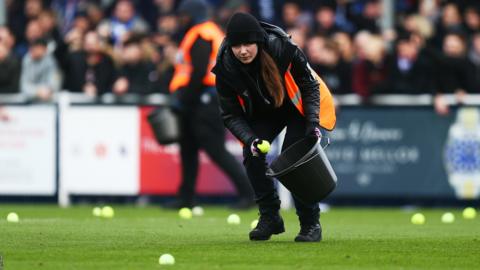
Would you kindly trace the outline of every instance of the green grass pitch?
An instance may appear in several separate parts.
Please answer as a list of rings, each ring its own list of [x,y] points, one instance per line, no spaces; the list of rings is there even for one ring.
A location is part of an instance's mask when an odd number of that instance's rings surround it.
[[[286,224],[286,232],[265,242],[249,242],[248,237],[251,221],[257,217],[256,211],[238,212],[242,220],[240,225],[227,225],[226,218],[232,212],[224,208],[205,207],[205,215],[188,220],[180,219],[176,211],[168,211],[153,207],[139,208],[131,206],[115,206],[115,218],[107,219],[92,217],[92,206],[75,206],[64,210],[52,205],[0,205],[0,252],[5,270],[34,269],[252,269],[480,269],[480,216],[473,220],[463,220],[460,209],[425,209],[419,210],[426,215],[426,225],[411,225],[410,220],[412,213],[400,209],[342,208],[333,208],[327,213],[322,214],[324,240],[319,243],[294,243],[293,239],[299,228],[294,211],[282,211]],[[159,266],[158,259],[162,253],[172,253],[177,263],[172,266]],[[452,224],[442,224],[440,220],[441,214],[448,210],[455,214],[457,220]],[[14,210],[20,217],[20,223],[7,223],[5,217]]]

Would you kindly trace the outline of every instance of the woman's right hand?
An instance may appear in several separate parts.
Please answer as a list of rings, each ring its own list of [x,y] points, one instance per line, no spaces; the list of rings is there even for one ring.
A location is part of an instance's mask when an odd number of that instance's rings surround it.
[[[253,156],[258,157],[265,155],[269,152],[270,148],[270,143],[266,140],[261,140],[257,138],[251,144],[250,149]]]

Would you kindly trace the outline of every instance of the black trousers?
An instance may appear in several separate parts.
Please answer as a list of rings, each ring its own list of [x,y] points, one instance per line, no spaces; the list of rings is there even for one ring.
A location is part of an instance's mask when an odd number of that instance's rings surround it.
[[[264,140],[273,141],[284,128],[287,128],[284,142],[282,146],[282,151],[305,136],[305,122],[304,118],[290,102],[286,101],[282,106],[271,113],[249,120],[249,124],[258,138]],[[260,212],[262,214],[276,213],[280,208],[280,201],[272,178],[266,176],[267,165],[265,156],[256,157],[252,155],[249,145],[244,145],[244,164],[246,168],[248,177],[255,192],[256,202],[258,203]],[[310,224],[318,222],[320,209],[317,203],[313,204],[307,204],[303,203],[293,196],[297,214],[301,224]]]
[[[179,198],[185,205],[192,205],[195,193],[195,186],[198,173],[199,157],[199,150],[203,149],[214,163],[218,165],[223,172],[227,175],[234,185],[240,197],[253,198],[251,187],[244,169],[231,153],[226,150],[225,143],[225,129],[220,116],[218,100],[214,88],[210,88],[202,94],[200,103],[188,112],[182,114],[180,121],[182,136],[180,141],[180,145],[182,168],[182,182],[179,191]]]

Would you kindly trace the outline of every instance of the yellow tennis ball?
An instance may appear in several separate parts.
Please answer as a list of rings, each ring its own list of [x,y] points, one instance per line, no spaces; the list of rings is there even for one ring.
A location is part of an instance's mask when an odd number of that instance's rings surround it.
[[[204,214],[204,209],[200,206],[196,206],[192,208],[192,212],[193,216],[203,216]]]
[[[229,215],[227,219],[227,223],[231,225],[238,225],[242,222],[241,221],[240,217],[236,214],[233,214]]]
[[[101,216],[105,218],[113,218],[114,216],[114,209],[110,206],[104,206],[101,211]]]
[[[411,218],[411,223],[417,225],[423,225],[425,222],[425,217],[424,215],[420,213],[418,213],[414,214]]]
[[[19,221],[19,217],[17,213],[13,212],[12,212],[8,214],[6,220],[8,221],[6,222],[14,223],[18,223]]]
[[[463,215],[464,219],[474,219],[476,217],[477,213],[475,209],[476,208],[471,207],[468,207],[463,210]]]
[[[262,142],[258,144],[257,143],[257,148],[264,154],[268,153],[270,149],[270,143],[267,141],[266,140],[262,140]]]
[[[453,223],[455,221],[455,217],[453,213],[449,212],[447,212],[443,214],[441,218],[442,223]]]
[[[160,256],[159,260],[159,264],[162,265],[171,265],[175,264],[175,260],[173,256],[172,255],[167,253]]]
[[[191,219],[192,217],[192,212],[189,208],[185,207],[179,210],[179,216],[183,219]]]
[[[92,211],[93,216],[98,217],[102,216],[102,209],[99,207],[94,207]]]

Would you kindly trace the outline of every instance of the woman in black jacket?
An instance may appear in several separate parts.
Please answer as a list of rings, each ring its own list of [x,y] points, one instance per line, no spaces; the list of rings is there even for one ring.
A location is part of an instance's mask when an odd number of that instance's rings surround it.
[[[258,22],[255,17],[244,13],[235,13],[228,23],[226,37],[218,53],[216,65],[213,70],[216,75],[216,83],[223,119],[226,126],[244,145],[244,163],[251,183],[255,191],[256,201],[259,206],[260,218],[258,225],[250,233],[250,240],[268,240],[272,234],[284,233],[284,223],[279,214],[280,201],[271,178],[267,177],[265,156],[258,146],[265,140],[270,142],[287,126],[287,130],[283,149],[306,136],[321,137],[320,128],[333,129],[335,122],[335,116],[333,104],[328,88],[310,67],[303,52],[294,44],[283,30],[275,26]],[[294,241],[321,241],[321,232],[318,204],[306,204],[294,198],[301,226],[301,230]],[[319,122],[320,107],[322,112],[322,118]]]

